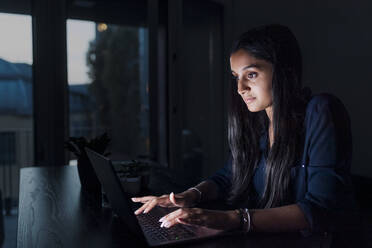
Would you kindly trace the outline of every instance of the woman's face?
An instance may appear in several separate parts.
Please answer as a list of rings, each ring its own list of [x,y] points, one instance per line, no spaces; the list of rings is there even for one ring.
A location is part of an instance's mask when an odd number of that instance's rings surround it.
[[[230,64],[233,77],[236,78],[238,93],[242,98],[251,112],[256,112],[264,110],[269,114],[272,109],[272,75],[273,73],[272,64],[264,60],[255,58],[242,48],[231,55],[230,60]]]

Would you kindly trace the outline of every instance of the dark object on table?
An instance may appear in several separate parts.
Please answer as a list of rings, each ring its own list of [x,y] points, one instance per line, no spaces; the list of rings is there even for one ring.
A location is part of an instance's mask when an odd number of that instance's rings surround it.
[[[148,162],[141,161],[135,160],[131,160],[129,161],[122,161],[117,165],[120,165],[120,169],[117,172],[124,189],[126,192],[134,196],[135,196],[139,193],[147,190],[149,184],[151,167]]]
[[[101,185],[89,160],[85,151],[85,148],[89,148],[94,151],[107,157],[110,153],[106,151],[111,139],[108,136],[106,132],[88,141],[85,137],[70,137],[68,141],[64,143],[66,148],[76,156],[78,161],[77,164],[78,172],[82,190],[86,192],[95,193],[101,193]]]

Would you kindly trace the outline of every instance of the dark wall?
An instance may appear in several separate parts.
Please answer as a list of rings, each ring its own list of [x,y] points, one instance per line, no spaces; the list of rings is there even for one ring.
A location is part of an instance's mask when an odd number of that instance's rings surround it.
[[[183,167],[191,173],[191,177],[199,181],[215,172],[218,169],[223,166],[226,157],[225,150],[227,145],[226,120],[226,103],[224,78],[223,37],[224,33],[223,26],[223,10],[222,6],[205,1],[189,0],[183,2],[183,9],[181,53],[181,73],[177,77],[178,82],[174,82],[181,88],[180,100],[181,112],[182,147]]]
[[[279,23],[289,26],[299,41],[303,52],[304,72],[303,83],[311,87],[314,93],[327,92],[335,94],[343,101],[350,115],[351,119],[353,138],[353,156],[352,173],[363,176],[372,177],[372,152],[370,151],[372,135],[371,129],[372,125],[371,95],[372,89],[372,35],[371,28],[372,18],[371,14],[372,2],[367,0],[349,1],[342,0],[308,1],[282,1],[268,0],[256,1],[234,0],[234,37],[250,28],[259,25],[273,23]]]

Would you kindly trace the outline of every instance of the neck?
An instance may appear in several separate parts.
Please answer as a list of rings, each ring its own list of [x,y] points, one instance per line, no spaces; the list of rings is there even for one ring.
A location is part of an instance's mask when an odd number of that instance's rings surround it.
[[[273,123],[273,115],[272,106],[269,107],[265,109],[265,110],[270,121],[269,126],[268,134],[270,147],[271,147],[274,141]]]
[[[265,110],[268,117],[270,121],[270,126],[271,126],[273,118],[273,111],[272,106],[270,106],[265,109]]]

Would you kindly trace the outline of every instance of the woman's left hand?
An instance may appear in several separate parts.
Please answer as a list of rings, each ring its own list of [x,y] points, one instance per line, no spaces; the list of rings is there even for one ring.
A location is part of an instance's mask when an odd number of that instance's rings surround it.
[[[238,213],[234,210],[228,211],[223,211],[209,210],[198,208],[181,208],[177,210],[168,214],[160,219],[159,222],[162,222],[161,227],[165,227],[168,228],[174,225],[179,224],[191,225],[202,226],[214,229],[221,230],[229,230],[238,228],[240,225],[240,217]]]

